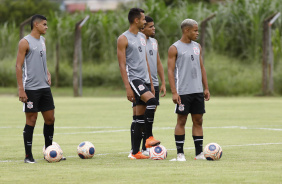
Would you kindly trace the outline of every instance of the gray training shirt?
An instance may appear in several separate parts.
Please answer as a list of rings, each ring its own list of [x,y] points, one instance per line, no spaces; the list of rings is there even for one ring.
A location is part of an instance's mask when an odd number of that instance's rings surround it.
[[[126,69],[128,77],[129,82],[133,82],[131,80],[138,79],[145,83],[150,83],[149,75],[148,70],[146,59],[146,38],[144,34],[139,32],[136,35],[130,32],[131,31],[127,31],[122,34],[127,38],[128,42],[128,45],[126,49]]]
[[[40,39],[37,39],[31,36],[32,35],[28,35],[23,38],[28,41],[29,46],[29,50],[25,58],[23,66],[23,86],[25,90],[35,90],[44,88],[48,88],[50,87],[47,81],[48,80],[47,73],[46,53],[45,38],[42,36],[40,36]]]
[[[203,93],[202,78],[202,76],[200,64],[200,50],[199,45],[197,42],[191,41],[191,43],[184,43],[179,40],[173,44],[177,49],[177,57],[175,67],[175,83],[177,92],[179,95],[183,95],[197,93]]]
[[[158,47],[156,39],[149,37],[149,39],[147,39],[147,43],[146,47],[147,57],[150,68],[151,75],[153,84],[155,86],[159,86],[158,78],[157,67],[157,61]]]

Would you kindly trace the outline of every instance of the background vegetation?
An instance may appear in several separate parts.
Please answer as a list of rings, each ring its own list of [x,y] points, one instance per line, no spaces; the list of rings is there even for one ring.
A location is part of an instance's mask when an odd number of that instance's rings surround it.
[[[200,22],[211,14],[216,12],[216,17],[210,21],[207,28],[205,64],[208,76],[210,89],[214,95],[252,95],[260,93],[262,73],[262,23],[265,18],[276,12],[282,12],[282,5],[280,0],[265,1],[261,0],[227,0],[222,3],[212,4],[203,1],[196,3],[192,1],[167,1],[148,0],[140,1],[137,5],[145,10],[147,15],[152,16],[155,20],[156,34],[159,44],[159,51],[166,70],[167,51],[170,45],[179,39],[181,35],[179,25],[186,18],[192,18]],[[55,48],[57,41],[60,45],[60,74],[59,86],[72,86],[72,66],[74,46],[74,24],[89,14],[90,18],[82,30],[83,40],[83,85],[92,87],[101,86],[112,86],[123,89],[123,84],[120,76],[116,54],[116,41],[118,36],[128,29],[127,13],[134,4],[121,5],[117,11],[98,12],[92,13],[88,11],[71,14],[60,12],[53,3],[43,5],[49,7],[41,11],[34,9],[28,14],[6,18],[1,13],[0,36],[0,86],[16,86],[16,81],[14,68],[19,38],[19,22],[36,13],[46,14],[49,28],[45,37],[47,41],[47,50],[48,68],[54,76],[55,66]],[[281,72],[282,30],[282,20],[280,16],[273,26],[272,37],[275,63],[274,68],[275,93],[282,94],[282,76]],[[41,1],[33,0],[24,0],[34,7],[39,7]],[[26,35],[31,30],[26,25]],[[1,3],[0,10],[3,9],[3,3]],[[17,6],[9,3],[12,8]]]

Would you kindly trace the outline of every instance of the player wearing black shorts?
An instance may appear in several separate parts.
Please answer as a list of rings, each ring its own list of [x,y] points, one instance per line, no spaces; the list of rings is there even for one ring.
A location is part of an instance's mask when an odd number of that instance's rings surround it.
[[[191,114],[193,124],[192,129],[192,135],[194,140],[195,150],[195,160],[205,159],[202,151],[203,137],[203,130],[202,126],[203,120],[203,115],[205,112],[204,100],[210,100],[210,95],[207,78],[201,55],[201,45],[194,41],[199,36],[198,29],[198,23],[194,20],[190,19],[186,19],[181,23],[182,35],[181,39],[174,43],[168,50],[168,77],[173,97],[172,96],[173,101],[176,105],[175,109],[175,113],[177,113],[177,123],[175,129],[175,140],[177,151],[177,158],[170,161],[186,161],[184,154],[183,147],[185,139],[185,126],[188,114]]]
[[[134,141],[132,155],[131,159],[146,159],[150,157],[144,155],[139,151],[142,138],[142,131],[144,130],[146,133],[146,147],[151,147],[160,144],[160,141],[155,139],[153,136],[152,130],[154,119],[155,110],[157,103],[154,94],[154,89],[150,72],[150,68],[148,62],[146,58],[146,36],[138,31],[143,28],[145,23],[146,23],[145,19],[144,10],[137,8],[133,8],[129,11],[128,18],[130,24],[129,29],[119,36],[117,43],[117,53],[121,75],[125,88],[126,88],[127,98],[130,102],[136,102],[136,123],[134,127],[134,136],[133,134]],[[149,83],[151,86],[151,91],[147,86]]]
[[[46,34],[47,26],[47,18],[41,15],[34,15],[31,20],[31,33],[20,40],[18,48],[16,67],[16,74],[18,87],[19,101],[23,102],[23,111],[25,112],[26,120],[26,124],[23,131],[23,134],[25,150],[26,155],[24,161],[26,163],[36,163],[33,157],[32,150],[32,145],[33,133],[39,111],[42,115],[44,120],[44,127],[43,131],[45,140],[45,148],[52,144],[54,129],[54,123],[55,119],[54,114],[54,103],[50,87],[51,83],[51,76],[47,68],[45,39],[42,35]]]
[[[155,91],[155,97],[157,101],[157,105],[159,105],[159,93],[164,93],[160,96],[163,97],[167,94],[166,93],[165,80],[163,67],[160,58],[158,51],[158,43],[156,39],[154,38],[155,36],[155,32],[154,21],[151,17],[147,16],[145,16],[145,18],[146,22],[144,28],[140,30],[146,37],[147,41],[146,48],[146,52],[148,61],[150,68],[151,75]],[[136,103],[133,103],[133,118],[131,126],[131,147],[132,149],[133,141],[134,128],[136,121]],[[142,136],[143,134],[142,153],[145,155],[149,155],[149,148],[146,149],[145,144],[146,140],[146,136],[143,131]],[[161,85],[159,89],[159,85],[158,74],[161,80]],[[129,157],[131,157],[131,153],[130,152]]]

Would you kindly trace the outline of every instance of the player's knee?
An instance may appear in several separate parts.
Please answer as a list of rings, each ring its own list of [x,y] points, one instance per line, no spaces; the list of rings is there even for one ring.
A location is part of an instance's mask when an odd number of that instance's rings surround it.
[[[202,126],[203,122],[203,118],[201,117],[195,117],[197,118],[193,118],[193,125],[196,126]]]
[[[45,123],[48,125],[53,125],[55,121],[55,117],[53,116],[54,117],[50,117],[46,118]]]
[[[157,101],[156,98],[153,98],[149,99],[146,103],[147,109],[154,109],[154,111],[157,105]]]

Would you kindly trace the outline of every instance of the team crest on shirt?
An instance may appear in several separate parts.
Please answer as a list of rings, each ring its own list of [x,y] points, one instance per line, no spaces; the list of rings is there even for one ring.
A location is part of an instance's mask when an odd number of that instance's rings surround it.
[[[46,51],[46,47],[44,42],[42,42],[42,47],[43,51]]]
[[[33,107],[33,102],[29,101],[28,103],[27,101],[27,108],[32,109]]]
[[[200,52],[198,47],[193,47],[194,53],[197,55],[199,55]]]
[[[180,104],[178,108],[179,111],[184,111],[184,104]]]
[[[141,92],[142,91],[146,88],[142,85],[139,85],[138,88]]]
[[[144,38],[140,38],[140,41],[143,46],[146,46],[146,42]]]
[[[156,50],[157,50],[157,45],[154,41],[152,44],[153,49]]]

